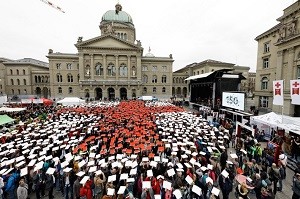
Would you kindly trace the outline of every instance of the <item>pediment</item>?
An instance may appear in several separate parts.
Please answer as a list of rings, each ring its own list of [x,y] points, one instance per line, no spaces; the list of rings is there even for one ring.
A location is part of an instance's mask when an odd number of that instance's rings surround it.
[[[110,48],[127,49],[137,50],[141,47],[139,47],[134,44],[129,43],[118,38],[110,35],[105,35],[107,36],[102,36],[98,37],[85,41],[76,44],[74,45],[78,48],[98,48],[105,49],[105,48],[112,49]]]

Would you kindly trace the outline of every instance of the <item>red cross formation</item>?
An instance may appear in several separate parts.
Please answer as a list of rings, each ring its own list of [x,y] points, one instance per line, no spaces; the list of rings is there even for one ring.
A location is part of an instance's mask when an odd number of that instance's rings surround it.
[[[292,85],[295,87],[298,87],[296,86],[300,85],[296,80]]]
[[[275,85],[278,89],[281,85],[278,81]]]

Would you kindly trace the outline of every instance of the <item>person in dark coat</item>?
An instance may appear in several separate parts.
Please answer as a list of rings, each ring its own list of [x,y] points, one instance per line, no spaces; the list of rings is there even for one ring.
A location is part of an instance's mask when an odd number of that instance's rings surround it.
[[[224,151],[223,149],[222,155],[221,153],[220,160],[221,170],[223,171],[226,167],[226,162],[228,158],[227,152],[226,148]]]
[[[79,177],[77,177],[73,185],[73,195],[74,199],[80,199],[80,186]]]

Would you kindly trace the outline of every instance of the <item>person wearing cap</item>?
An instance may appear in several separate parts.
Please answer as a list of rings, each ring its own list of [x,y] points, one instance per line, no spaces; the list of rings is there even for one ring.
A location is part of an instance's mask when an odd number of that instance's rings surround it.
[[[19,187],[17,189],[17,198],[20,199],[27,199],[28,195],[28,186],[25,182],[24,179],[21,179],[19,182]]]

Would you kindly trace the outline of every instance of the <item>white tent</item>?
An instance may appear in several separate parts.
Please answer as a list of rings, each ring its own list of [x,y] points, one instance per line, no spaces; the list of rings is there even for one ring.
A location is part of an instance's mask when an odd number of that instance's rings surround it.
[[[59,101],[57,101],[57,104],[62,104],[64,106],[79,105],[85,102],[85,100],[83,100],[77,97],[67,97]]]
[[[279,115],[273,112],[271,112],[266,114],[258,116],[253,116],[251,120],[254,123],[258,123],[265,124],[271,127],[278,127],[287,131],[291,131],[300,135],[300,118],[298,117],[292,117],[283,115]]]
[[[27,109],[25,108],[15,108],[5,107],[1,107],[0,110],[0,112],[17,112],[24,111]]]

